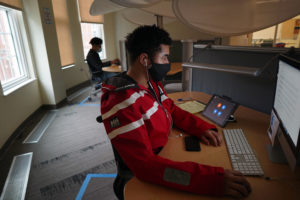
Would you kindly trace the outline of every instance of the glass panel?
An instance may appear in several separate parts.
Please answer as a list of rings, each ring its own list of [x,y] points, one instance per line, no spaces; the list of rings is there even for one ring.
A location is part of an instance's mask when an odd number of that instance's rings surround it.
[[[102,51],[100,54],[100,58],[102,59],[106,59],[105,41],[104,36],[103,25],[101,24],[85,23],[81,23],[81,27],[83,42],[84,52],[84,56],[86,57],[91,47],[90,43],[89,45],[90,40],[94,37],[98,37],[102,39],[103,41],[102,47]]]
[[[291,47],[300,48],[300,15],[285,21],[277,25],[261,30],[246,35],[232,36],[229,39],[229,45],[236,46],[244,46],[267,47],[284,47],[288,48]]]
[[[299,31],[300,25],[300,15],[298,16],[293,18],[282,23],[278,26],[278,30],[276,40],[276,46],[279,47],[290,47],[295,46],[293,47],[299,48],[300,46],[300,35]]]
[[[22,76],[23,76],[23,74],[18,64],[15,48],[14,49],[13,37],[9,24],[9,23],[6,10],[0,10],[0,80],[2,84],[6,84],[7,82],[12,81]]]
[[[272,26],[272,27],[267,28],[253,33],[252,41],[252,45],[254,46],[263,47],[272,47],[273,43],[274,35],[275,34],[276,26]]]

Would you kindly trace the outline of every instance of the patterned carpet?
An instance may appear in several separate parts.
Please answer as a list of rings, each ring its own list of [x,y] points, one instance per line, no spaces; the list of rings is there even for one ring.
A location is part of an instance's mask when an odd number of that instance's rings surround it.
[[[117,199],[114,194],[112,189],[113,177],[91,177],[87,183],[87,176],[90,174],[116,174],[116,167],[110,142],[106,134],[103,124],[97,123],[95,119],[100,113],[100,95],[93,96],[91,101],[88,100],[89,90],[85,89],[80,95],[74,98],[65,106],[57,110],[57,114],[55,119],[45,132],[38,143],[34,144],[21,144],[29,133],[34,127],[26,128],[22,136],[18,138],[5,155],[0,161],[1,178],[0,185],[1,190],[2,190],[13,156],[29,152],[33,152],[33,157],[26,195],[26,200],[48,200],[55,199],[59,200],[78,199],[84,199],[91,200],[95,199],[108,200],[112,200]]]

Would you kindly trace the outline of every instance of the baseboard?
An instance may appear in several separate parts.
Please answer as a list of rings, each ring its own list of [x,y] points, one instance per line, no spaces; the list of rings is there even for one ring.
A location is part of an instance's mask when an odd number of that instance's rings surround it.
[[[42,108],[46,110],[51,110],[58,109],[66,105],[67,105],[67,98],[64,98],[63,100],[56,104],[46,104],[42,105]]]
[[[5,153],[13,143],[15,141],[18,139],[22,139],[22,138],[26,137],[26,135],[30,133],[30,127],[34,127],[39,121],[46,112],[47,111],[43,109],[43,106],[41,106],[22,122],[17,128],[11,135],[0,149],[0,160],[2,160],[2,159],[5,154]]]
[[[90,80],[86,80],[88,81],[85,81],[70,88],[66,90],[67,97],[68,96],[69,96],[79,90],[83,88],[87,87],[91,85],[91,81]]]

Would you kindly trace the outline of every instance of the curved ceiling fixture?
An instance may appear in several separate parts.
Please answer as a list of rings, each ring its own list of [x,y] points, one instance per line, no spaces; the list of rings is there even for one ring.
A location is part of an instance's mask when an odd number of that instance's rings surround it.
[[[154,14],[146,12],[140,9],[134,8],[127,8],[120,11],[122,16],[128,21],[135,24],[140,25],[151,25],[156,24],[156,17]],[[171,22],[175,21],[175,19],[167,17],[163,17],[163,24],[167,24]]]
[[[163,0],[165,1],[161,1],[151,6],[146,7],[144,8],[140,8],[143,10],[150,13],[154,13],[153,14],[165,17],[176,18],[176,17],[172,9],[172,4],[171,0]]]
[[[140,8],[150,6],[162,0],[109,0],[112,2],[118,5],[119,5],[130,8]]]
[[[240,35],[253,32],[259,30],[275,25],[291,18],[299,14],[300,12],[300,0],[222,0],[172,0],[172,6],[175,16],[183,23],[203,32],[221,36]]]
[[[101,15],[116,11],[123,9],[124,7],[114,3],[109,0],[94,0],[90,8],[90,15],[94,16],[99,15]]]

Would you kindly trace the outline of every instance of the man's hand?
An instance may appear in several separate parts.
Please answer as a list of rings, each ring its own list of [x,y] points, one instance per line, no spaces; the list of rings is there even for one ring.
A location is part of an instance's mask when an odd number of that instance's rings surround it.
[[[115,59],[111,61],[111,64],[120,64],[120,60],[119,59]]]
[[[222,142],[222,138],[220,134],[217,132],[213,130],[209,130],[205,131],[200,137],[201,142],[202,141],[207,145],[211,144],[210,143],[215,146],[220,146]]]
[[[231,170],[225,170],[224,179],[224,195],[228,195],[231,196],[235,198],[240,198],[248,196],[251,191],[251,187],[249,182],[246,179],[240,172]]]

